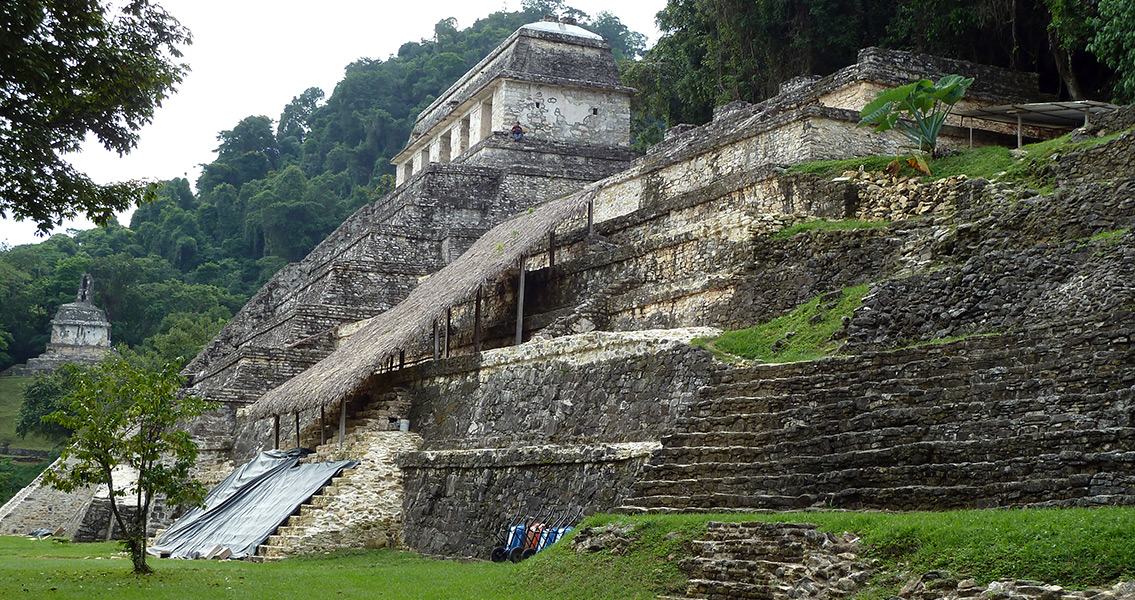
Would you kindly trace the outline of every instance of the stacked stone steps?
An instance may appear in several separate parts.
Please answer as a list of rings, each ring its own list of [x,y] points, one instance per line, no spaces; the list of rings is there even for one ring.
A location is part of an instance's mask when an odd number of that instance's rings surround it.
[[[345,430],[345,442],[355,435],[367,431],[390,431],[398,428],[398,420],[405,414],[396,401],[384,396],[371,401],[352,412],[348,404],[348,418]],[[339,433],[338,424],[338,412],[326,414],[322,426],[324,430],[321,436],[319,419],[301,431],[302,447],[309,448],[323,447],[325,451],[320,455],[327,458],[338,448]],[[319,460],[330,460],[324,457]]]
[[[762,401],[773,407],[790,405],[794,395],[841,393],[859,396],[891,392],[914,393],[963,386],[985,386],[991,389],[1005,388],[1006,392],[1027,385],[1058,385],[1067,381],[1072,382],[1085,378],[1081,373],[1053,377],[1048,373],[1059,373],[1068,361],[1066,356],[1054,356],[1043,358],[1028,356],[1026,348],[1014,348],[1001,353],[997,362],[984,359],[977,361],[962,356],[952,364],[941,364],[940,360],[919,359],[915,357],[900,365],[872,366],[854,358],[835,360],[830,359],[811,362],[813,371],[793,376],[780,372],[779,365],[765,371],[766,378],[755,378],[760,371],[750,370],[741,377],[734,375],[732,380],[712,387],[712,396],[691,406],[691,415],[696,416],[702,411],[713,407],[736,408],[734,403],[722,404],[721,400],[746,398],[758,405]],[[1125,356],[1127,352],[1113,351],[1100,354],[1097,359]],[[895,352],[896,360],[903,352]]]
[[[689,578],[685,597],[730,600],[786,600],[805,596],[831,598],[842,598],[853,594],[859,582],[865,581],[869,575],[865,570],[855,571],[862,566],[855,562],[854,545],[843,539],[816,530],[814,525],[795,523],[726,523],[712,522],[707,525],[705,538],[691,543],[692,556],[679,562],[679,567]]]
[[[791,422],[780,428],[775,426],[783,420],[771,418],[764,422],[771,426],[762,428],[760,423],[745,425],[750,431],[735,431],[728,429],[676,433],[663,437],[663,447],[655,452],[655,458],[673,464],[693,462],[761,462],[855,452],[868,452],[900,447],[911,440],[944,440],[953,444],[1000,438],[1012,438],[1042,434],[1059,437],[1084,431],[1087,440],[1102,439],[1097,433],[1123,428],[1116,423],[1132,424],[1130,415],[1125,414],[1124,406],[1135,399],[1135,389],[1122,392],[1094,395],[1103,400],[1111,400],[1115,404],[1101,406],[1097,416],[1074,413],[1045,414],[1040,412],[985,411],[977,407],[961,407],[946,414],[936,410],[885,411],[863,418],[849,418],[825,425]],[[978,420],[974,425],[963,427],[948,418],[960,414]],[[1023,408],[1034,408],[1031,402]]]
[[[959,341],[945,346],[732,370],[705,389],[650,458],[624,509],[665,511],[777,509],[832,505],[848,508],[918,508],[983,505],[1135,503],[1135,413],[1135,354],[1128,344],[1074,343],[1037,349],[1028,335]]]
[[[291,556],[291,549],[295,541],[303,538],[318,512],[328,505],[346,482],[350,481],[358,469],[344,469],[340,474],[332,478],[329,483],[301,505],[297,511],[292,515],[280,526],[257,548],[256,556],[266,560],[277,560]]]
[[[636,487],[631,506],[688,509],[801,508],[830,503],[843,508],[864,508],[884,506],[911,508],[963,507],[989,493],[1012,494],[1018,503],[1043,502],[1053,489],[1082,488],[1088,492],[1066,497],[1068,501],[1087,496],[1133,495],[1135,489],[1135,428],[1117,428],[1106,431],[1091,430],[1041,433],[1046,442],[1021,444],[1021,438],[918,442],[871,451],[789,457],[761,462],[738,460],[760,450],[742,447],[707,449],[733,459],[729,462],[691,459],[684,463],[665,462],[647,467]],[[989,460],[971,460],[975,456],[987,456]],[[1038,445],[1051,451],[1037,451]]]

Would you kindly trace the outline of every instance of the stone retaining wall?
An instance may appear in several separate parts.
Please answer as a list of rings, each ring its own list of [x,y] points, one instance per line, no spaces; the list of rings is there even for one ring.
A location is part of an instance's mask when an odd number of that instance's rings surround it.
[[[403,505],[406,522],[404,534],[406,545],[417,552],[436,555],[467,556],[486,559],[506,526],[555,511],[564,512],[582,511],[584,515],[607,510],[625,499],[643,464],[656,442],[580,445],[529,446],[515,448],[419,452],[401,456],[399,466],[404,474],[405,498]]]
[[[583,334],[483,352],[476,361],[466,358],[445,360],[410,369],[394,382],[411,401],[410,428],[422,436],[422,451],[401,454],[398,465],[405,475],[405,542],[412,549],[431,554],[487,556],[496,535],[507,519],[523,518],[554,509],[581,509],[587,514],[617,506],[625,497],[642,463],[663,432],[672,426],[714,371],[712,355],[687,343],[694,337],[714,334],[712,330],[694,330]]]

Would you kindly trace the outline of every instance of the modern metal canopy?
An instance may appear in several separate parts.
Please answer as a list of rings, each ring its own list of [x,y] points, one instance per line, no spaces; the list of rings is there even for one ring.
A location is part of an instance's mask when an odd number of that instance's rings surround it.
[[[1090,116],[1094,114],[1103,114],[1114,110],[1118,107],[1108,103],[1088,100],[1047,102],[1000,105],[966,110],[955,112],[959,116],[1008,123],[1017,125],[1018,148],[1021,146],[1021,126],[1025,125],[1050,129],[1073,129],[1087,124]]]

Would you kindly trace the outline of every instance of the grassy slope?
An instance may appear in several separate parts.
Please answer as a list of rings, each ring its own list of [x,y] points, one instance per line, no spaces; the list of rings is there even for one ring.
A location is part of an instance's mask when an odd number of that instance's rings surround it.
[[[25,377],[0,377],[0,443],[9,443],[12,447],[39,450],[50,450],[54,444],[37,436],[28,436],[21,439],[15,432],[15,425],[18,412],[22,402],[22,390],[24,385],[32,379]]]
[[[1009,148],[991,146],[962,151],[954,155],[936,159],[930,162],[932,176],[925,179],[932,180],[963,174],[968,176],[1002,180],[1028,187],[1043,189],[1051,183],[1043,169],[1053,154],[1062,154],[1082,150],[1107,142],[1124,132],[1118,132],[1106,136],[1075,142],[1070,142],[1070,134],[1052,140],[1023,146],[1021,159],[1015,158]],[[877,156],[835,161],[822,161],[793,165],[787,170],[792,173],[805,173],[825,177],[838,176],[845,171],[856,170],[861,166],[868,171],[882,171],[893,159],[902,157]],[[915,177],[920,175],[904,163],[899,175]]]
[[[982,583],[1001,578],[1029,578],[1072,587],[1100,586],[1135,577],[1135,508],[1105,508],[1097,509],[968,511],[900,514],[835,512],[817,513],[642,516],[595,516],[589,525],[620,521],[635,525],[632,545],[624,555],[607,551],[579,555],[563,543],[519,565],[436,560],[396,551],[346,551],[268,564],[192,561],[154,560],[155,575],[140,579],[128,574],[130,567],[114,544],[68,544],[0,536],[0,598],[112,598],[121,599],[276,598],[493,599],[516,598],[586,600],[625,598],[653,599],[657,594],[681,592],[685,582],[676,565],[689,541],[701,537],[709,520],[812,521],[833,532],[854,531],[869,545],[864,558],[877,560],[881,571],[862,598],[887,597],[910,576],[932,569],[946,569],[961,577],[973,577]]]
[[[789,362],[816,359],[827,355],[838,346],[830,337],[841,325],[842,318],[850,315],[861,303],[868,290],[867,284],[843,290],[841,296],[835,304],[822,305],[820,296],[815,298],[785,315],[751,328],[726,332],[713,340],[703,339],[694,340],[695,344],[703,345],[725,360],[735,359],[758,360],[765,362]],[[787,338],[782,347],[774,352],[773,345],[782,338]]]

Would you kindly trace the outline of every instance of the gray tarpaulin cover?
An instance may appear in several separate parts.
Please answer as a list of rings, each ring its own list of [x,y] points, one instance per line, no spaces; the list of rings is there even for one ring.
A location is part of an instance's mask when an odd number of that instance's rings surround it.
[[[238,469],[224,481],[209,492],[205,500],[205,508],[193,508],[159,536],[148,550],[155,555],[169,555],[175,558],[199,558],[219,544],[232,550],[231,558],[242,558],[251,554],[305,501],[322,488],[328,481],[342,470],[357,465],[356,461],[298,464],[306,450],[294,449],[286,451],[266,451]]]

